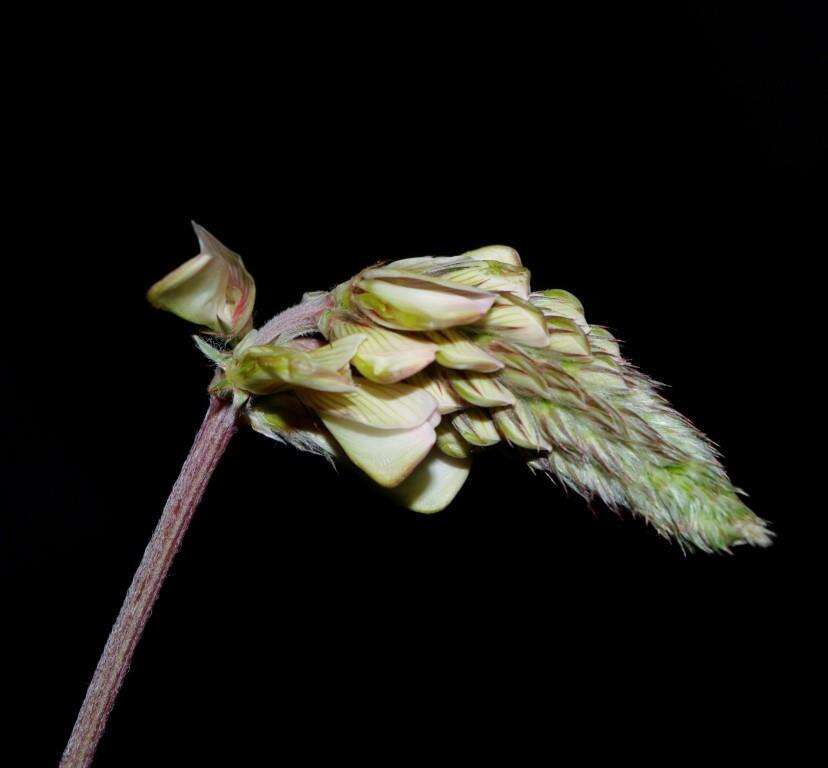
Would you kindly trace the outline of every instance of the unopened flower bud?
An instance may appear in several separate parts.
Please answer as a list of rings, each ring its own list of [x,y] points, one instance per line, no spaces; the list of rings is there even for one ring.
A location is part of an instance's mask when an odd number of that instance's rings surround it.
[[[305,350],[286,345],[272,344],[248,347],[228,361],[225,371],[228,381],[235,387],[246,392],[259,395],[270,394],[288,387],[299,387],[328,392],[348,392],[354,389],[348,364],[365,337],[361,335],[353,335],[312,350]]]
[[[585,319],[583,305],[573,294],[561,289],[550,289],[543,291],[535,292],[530,295],[530,302],[537,307],[547,315],[554,315],[567,318],[577,323],[587,333],[590,328]]]
[[[618,343],[612,334],[606,329],[600,326],[592,325],[588,335],[588,343],[591,349],[596,352],[602,352],[610,355],[615,358],[620,358],[620,348]]]
[[[551,315],[546,317],[549,340],[549,348],[561,353],[577,355],[590,355],[590,344],[582,328],[573,320],[560,316]]]

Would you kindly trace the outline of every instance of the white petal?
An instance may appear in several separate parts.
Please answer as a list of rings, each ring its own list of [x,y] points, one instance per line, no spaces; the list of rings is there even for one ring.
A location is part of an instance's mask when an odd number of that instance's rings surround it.
[[[323,414],[320,418],[351,460],[377,483],[385,487],[394,487],[403,481],[429,452],[436,439],[434,428],[427,422],[408,430],[387,430],[377,429]]]
[[[470,459],[450,458],[438,450],[434,450],[429,455],[405,481],[395,488],[392,495],[401,504],[414,511],[424,513],[434,513],[440,511],[450,504],[464,484],[469,474],[471,463]]]

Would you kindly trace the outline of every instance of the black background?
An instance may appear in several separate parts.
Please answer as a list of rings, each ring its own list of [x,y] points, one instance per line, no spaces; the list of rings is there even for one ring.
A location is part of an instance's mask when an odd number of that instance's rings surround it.
[[[98,766],[248,764],[324,759],[464,758],[475,749],[514,762],[532,745],[550,756],[574,746],[587,758],[608,743],[617,754],[643,756],[665,739],[671,752],[705,754],[708,739],[723,737],[736,752],[780,729],[779,707],[795,707],[791,681],[808,685],[816,669],[805,660],[815,567],[801,546],[819,509],[793,499],[803,457],[789,426],[819,418],[819,341],[810,336],[804,293],[825,253],[824,18],[791,10],[741,13],[681,6],[668,12],[597,9],[507,20],[497,11],[450,19],[438,11],[334,16],[186,25],[132,18],[85,44],[64,42],[14,114],[21,138],[8,152],[22,171],[15,180],[7,310],[4,509],[0,535],[10,672],[24,766],[55,764],[118,607],[205,409],[209,367],[190,342],[188,325],[145,304],[145,288],[197,250],[188,221],[195,219],[243,256],[259,287],[255,318],[259,324],[310,290],[331,287],[374,261],[506,243],[518,248],[537,288],[563,287],[580,296],[589,320],[610,326],[632,361],[669,387],[668,397],[720,445],[732,478],[778,535],[771,550],[687,556],[640,523],[568,497],[502,450],[480,455],[465,489],[447,511],[427,518],[394,507],[359,477],[246,432],[237,436],[215,475],[148,626],[99,751]]]

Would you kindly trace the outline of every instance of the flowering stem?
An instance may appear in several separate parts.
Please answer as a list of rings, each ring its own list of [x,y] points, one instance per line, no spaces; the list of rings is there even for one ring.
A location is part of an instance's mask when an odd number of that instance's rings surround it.
[[[212,474],[238,426],[238,415],[231,402],[212,397],[207,413],[184,463],[134,577],[99,661],[60,763],[60,768],[85,768],[91,764],[97,746],[137,645],[169,569]],[[261,329],[260,338],[269,340],[283,334],[296,334],[311,330],[327,301],[320,299],[290,308],[276,316]]]

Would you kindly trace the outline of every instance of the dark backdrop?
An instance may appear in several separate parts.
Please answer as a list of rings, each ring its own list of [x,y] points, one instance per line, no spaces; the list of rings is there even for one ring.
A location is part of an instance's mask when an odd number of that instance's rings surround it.
[[[25,765],[53,765],[63,745],[112,621],[206,406],[207,364],[191,344],[188,325],[145,304],[145,289],[197,250],[188,222],[194,218],[243,256],[257,282],[259,323],[310,290],[331,287],[374,261],[506,243],[518,248],[537,288],[564,287],[582,298],[590,320],[610,326],[632,361],[669,386],[669,399],[720,444],[732,477],[779,537],[771,550],[688,556],[637,521],[585,506],[496,449],[481,456],[464,491],[447,511],[428,518],[396,508],[355,476],[244,431],[222,460],[157,605],[100,749],[97,765],[259,765],[291,759],[458,757],[477,747],[514,762],[529,743],[553,755],[573,745],[589,756],[606,740],[620,752],[642,756],[662,733],[671,749],[706,751],[706,734],[725,735],[735,750],[774,729],[778,685],[795,678],[811,597],[812,561],[800,549],[816,511],[791,496],[803,459],[788,425],[817,418],[819,394],[800,385],[818,350],[803,354],[805,290],[824,247],[824,20],[786,8],[763,14],[692,8],[656,13],[591,9],[516,21],[482,13],[450,22],[442,12],[247,21],[216,20],[210,29],[135,19],[88,44],[64,44],[35,88],[22,93],[13,230],[24,236],[12,253],[5,371],[4,508],[0,541],[11,671],[23,673],[12,689]]]

